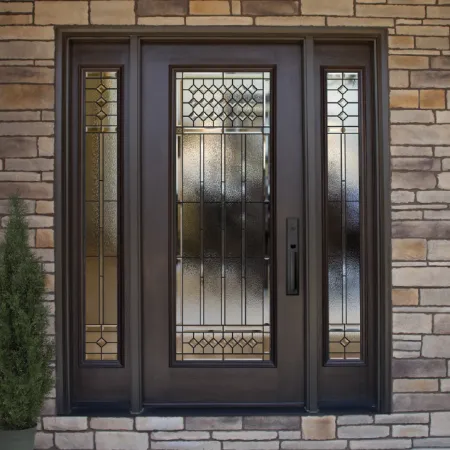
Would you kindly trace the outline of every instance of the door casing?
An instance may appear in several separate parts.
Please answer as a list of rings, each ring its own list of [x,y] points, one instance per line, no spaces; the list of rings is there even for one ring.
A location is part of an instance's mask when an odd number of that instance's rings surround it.
[[[390,210],[389,127],[387,51],[387,29],[369,28],[233,27],[175,27],[163,26],[145,30],[141,27],[62,27],[56,29],[56,85],[55,198],[56,325],[57,369],[56,387],[58,414],[70,414],[73,410],[70,403],[71,375],[69,321],[70,292],[68,288],[71,277],[70,264],[70,240],[65,226],[70,220],[70,204],[68,200],[68,184],[70,169],[65,153],[68,146],[69,128],[69,67],[68,58],[72,42],[124,42],[130,45],[130,89],[128,93],[131,105],[138,105],[140,96],[138,65],[141,43],[145,41],[172,42],[260,42],[268,43],[287,42],[303,43],[305,61],[310,62],[304,78],[305,108],[309,113],[305,117],[305,168],[307,197],[306,242],[317,242],[320,231],[317,226],[318,218],[312,199],[318,199],[318,193],[314,186],[320,178],[313,160],[320,142],[314,134],[314,78],[312,68],[314,57],[314,42],[369,43],[373,49],[374,61],[375,135],[376,166],[377,230],[378,239],[376,276],[377,282],[377,304],[378,364],[377,377],[378,391],[376,408],[378,412],[389,412],[391,408],[391,267]],[[139,177],[135,177],[129,189],[135,201],[126,207],[132,224],[125,232],[125,236],[136,235],[126,261],[133,275],[125,287],[125,297],[129,302],[129,320],[137,325],[132,327],[130,336],[131,412],[136,414],[142,412],[142,374],[141,345],[140,264],[139,218],[140,214]],[[314,412],[318,411],[318,394],[317,377],[318,365],[319,325],[316,320],[319,306],[312,299],[321,297],[323,287],[320,275],[322,261],[312,244],[306,250],[309,263],[306,275],[306,333],[309,337],[306,346],[306,411]],[[124,149],[129,159],[129,167],[137,173],[140,165],[139,132],[139,111],[135,107],[123,112],[129,116],[129,137]]]

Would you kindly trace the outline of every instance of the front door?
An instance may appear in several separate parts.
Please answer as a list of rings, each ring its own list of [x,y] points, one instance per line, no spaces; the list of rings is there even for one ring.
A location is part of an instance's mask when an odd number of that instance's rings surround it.
[[[145,405],[272,405],[301,406],[304,401],[304,302],[302,218],[302,98],[301,47],[293,44],[252,45],[154,44],[143,47],[141,80],[142,216],[143,385]]]

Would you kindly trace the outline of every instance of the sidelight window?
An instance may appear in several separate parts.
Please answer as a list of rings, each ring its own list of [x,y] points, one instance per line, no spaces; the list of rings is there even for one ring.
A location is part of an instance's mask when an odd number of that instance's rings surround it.
[[[327,260],[328,296],[328,359],[333,360],[361,360],[361,332],[360,233],[360,169],[359,171],[361,122],[360,113],[360,93],[361,73],[356,71],[339,72],[334,70],[325,72],[326,80],[326,129],[327,187],[325,219]]]
[[[85,334],[85,359],[89,361],[118,361],[118,334],[119,270],[119,244],[120,240],[119,219],[119,191],[118,168],[119,137],[118,132],[118,107],[119,71],[84,71],[84,158],[85,162],[84,211],[85,257],[84,264],[85,296],[84,312]]]

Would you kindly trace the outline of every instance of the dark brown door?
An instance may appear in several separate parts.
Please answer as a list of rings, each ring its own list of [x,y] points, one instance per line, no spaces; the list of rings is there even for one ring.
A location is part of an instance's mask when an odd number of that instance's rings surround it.
[[[142,168],[143,372],[144,400],[147,405],[189,404],[254,405],[302,405],[304,401],[304,308],[302,218],[302,99],[301,48],[297,45],[216,45],[151,44],[142,48],[141,122]]]

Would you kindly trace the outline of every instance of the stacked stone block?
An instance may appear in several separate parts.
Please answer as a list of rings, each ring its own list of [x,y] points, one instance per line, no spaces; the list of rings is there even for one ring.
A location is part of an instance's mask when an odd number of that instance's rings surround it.
[[[392,176],[393,319],[393,399],[395,414],[391,416],[259,417],[197,418],[117,418],[55,417],[55,391],[46,402],[36,444],[38,448],[81,449],[172,449],[194,448],[213,449],[353,449],[450,448],[450,56],[450,0],[108,0],[0,1],[0,204],[1,226],[7,221],[6,197],[18,191],[26,200],[31,230],[30,241],[43,262],[47,276],[47,302],[53,317],[55,311],[54,298],[54,79],[55,25],[169,25],[206,26],[212,25],[273,26],[386,27],[389,31],[389,61]],[[54,320],[49,325],[49,334],[54,334]]]

